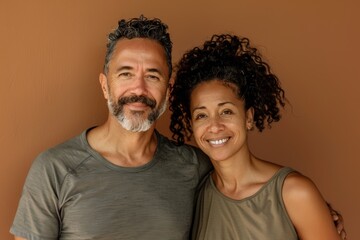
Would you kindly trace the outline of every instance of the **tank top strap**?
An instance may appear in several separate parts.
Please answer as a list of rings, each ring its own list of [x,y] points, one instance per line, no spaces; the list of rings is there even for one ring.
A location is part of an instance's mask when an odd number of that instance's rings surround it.
[[[282,188],[283,183],[285,179],[288,175],[289,174],[293,172],[295,172],[297,171],[289,167],[284,167],[280,169],[277,174],[276,181],[279,188],[277,189],[281,190]]]
[[[282,193],[283,185],[286,178],[289,174],[293,172],[297,172],[297,171],[289,167],[284,167],[280,169],[278,173],[275,182],[276,180],[276,192],[278,200],[279,201],[288,222],[292,227],[292,223],[289,216],[288,216],[286,208],[283,200]]]

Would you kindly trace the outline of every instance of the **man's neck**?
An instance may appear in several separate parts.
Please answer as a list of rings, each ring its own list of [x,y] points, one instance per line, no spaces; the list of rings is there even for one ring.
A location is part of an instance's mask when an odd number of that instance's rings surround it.
[[[135,167],[143,165],[151,161],[153,158],[157,145],[157,140],[156,135],[154,132],[155,126],[152,126],[148,131],[142,132],[132,132],[125,129],[116,121],[109,119],[104,124],[91,130],[87,135],[88,141],[91,147],[102,155],[107,160],[116,165],[126,167]]]

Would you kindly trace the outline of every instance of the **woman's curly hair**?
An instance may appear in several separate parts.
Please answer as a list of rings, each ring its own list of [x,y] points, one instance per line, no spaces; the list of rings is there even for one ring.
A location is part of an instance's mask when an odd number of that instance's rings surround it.
[[[197,47],[185,53],[177,65],[176,70],[175,82],[171,88],[170,103],[171,118],[170,129],[173,133],[172,137],[178,144],[182,144],[191,138],[192,134],[190,104],[190,97],[193,90],[200,83],[213,80],[219,80],[227,84],[235,85],[238,97],[245,101],[245,109],[254,108],[254,122],[257,129],[261,132],[266,126],[270,127],[272,122],[276,122],[280,120],[280,106],[285,107],[285,92],[281,87],[278,79],[275,75],[271,73],[269,65],[262,60],[258,50],[250,45],[249,39],[227,34],[221,35],[213,35],[210,41],[206,41],[202,47]]]

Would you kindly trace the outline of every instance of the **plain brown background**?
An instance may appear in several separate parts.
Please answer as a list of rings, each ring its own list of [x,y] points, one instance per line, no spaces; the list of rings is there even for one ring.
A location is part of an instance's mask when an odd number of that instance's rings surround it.
[[[281,122],[262,134],[252,133],[250,146],[254,153],[260,157],[295,168],[314,180],[326,199],[343,214],[350,239],[360,239],[360,232],[358,226],[360,210],[359,169],[360,132],[359,55],[360,30],[359,2],[347,0],[337,1],[333,0],[299,1],[277,0],[268,1],[240,0],[183,0],[179,1],[159,0],[146,1],[134,0],[103,0],[99,1],[79,0],[51,0],[13,1],[0,0],[0,66],[1,80],[0,93],[1,127],[0,140],[1,152],[0,195],[0,239],[5,240],[13,238],[8,232],[15,213],[23,184],[31,163],[38,153],[81,132],[86,128],[103,122],[107,114],[106,104],[102,96],[97,76],[102,69],[107,33],[117,26],[118,19],[138,16],[142,13],[149,17],[158,17],[169,25],[174,45],[173,59],[175,63],[184,51],[201,43],[215,33],[229,32],[249,37],[262,53],[280,79],[291,103],[286,109]],[[169,136],[167,114],[157,126],[160,131]]]

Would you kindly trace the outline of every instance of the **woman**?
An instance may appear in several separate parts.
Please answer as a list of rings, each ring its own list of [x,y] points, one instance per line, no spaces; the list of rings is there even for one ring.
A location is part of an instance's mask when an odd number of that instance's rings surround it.
[[[248,39],[230,35],[215,35],[201,47],[187,52],[179,62],[177,72],[170,99],[171,121],[171,129],[174,138],[181,145],[193,135],[197,144],[209,157],[215,169],[203,182],[198,196],[192,238],[209,240],[228,239],[339,239],[326,203],[317,188],[311,180],[290,168],[259,159],[251,153],[248,146],[247,133],[256,127],[260,132],[266,127],[280,120],[280,108],[285,105],[285,95],[276,76],[272,74],[268,65],[263,62],[256,48],[251,47]]]

